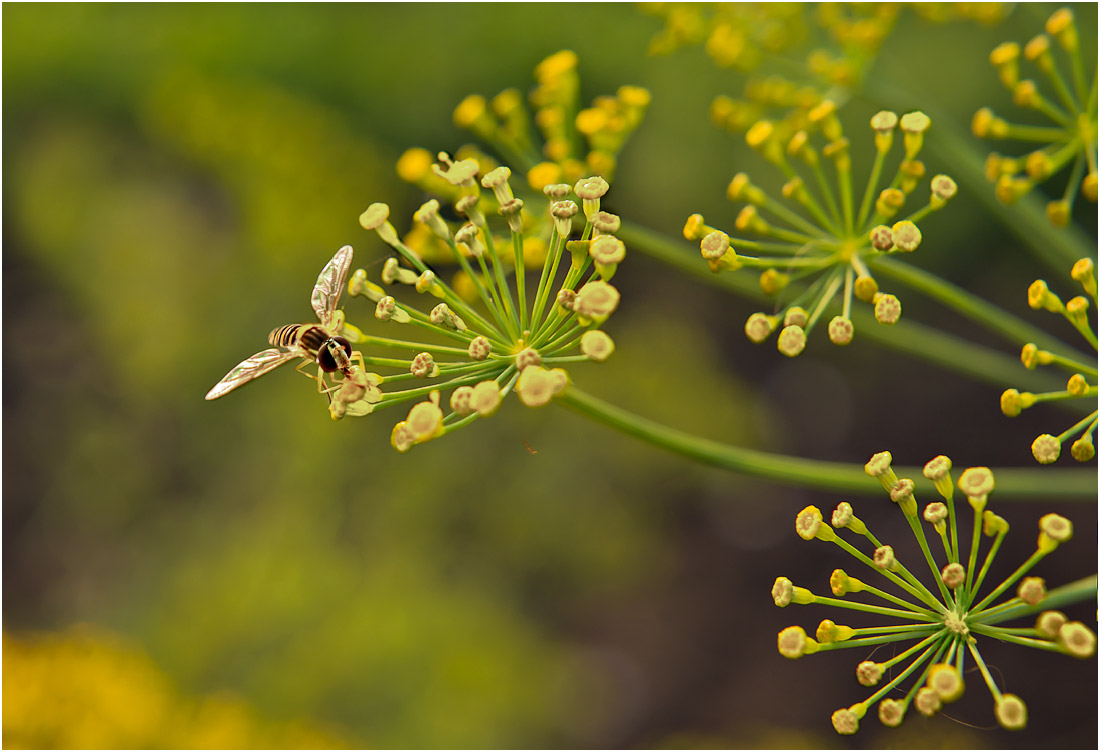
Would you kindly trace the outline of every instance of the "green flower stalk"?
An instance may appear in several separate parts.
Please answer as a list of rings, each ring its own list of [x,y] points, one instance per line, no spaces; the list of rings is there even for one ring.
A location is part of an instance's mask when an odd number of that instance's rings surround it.
[[[362,416],[396,405],[411,405],[406,418],[395,425],[391,443],[399,451],[452,432],[496,411],[505,395],[514,390],[526,406],[544,406],[570,383],[565,365],[579,361],[605,361],[615,349],[611,338],[599,328],[615,310],[621,296],[609,282],[625,255],[625,246],[612,232],[618,219],[599,208],[609,184],[600,177],[583,178],[572,187],[556,183],[545,189],[551,201],[548,220],[553,232],[536,287],[528,289],[526,275],[509,271],[525,269],[525,205],[511,190],[509,168],[499,167],[477,179],[479,167],[475,160],[452,161],[444,153],[434,172],[462,194],[453,208],[467,220],[456,228],[442,218],[438,201],[431,199],[414,216],[450,248],[455,263],[459,265],[479,307],[437,277],[416,251],[403,242],[389,221],[386,204],[372,204],[359,219],[364,228],[373,231],[398,254],[387,261],[380,276],[383,284],[417,292],[426,303],[419,306],[403,303],[359,269],[350,276],[349,295],[363,297],[375,305],[374,317],[410,332],[429,333],[429,337],[392,338],[369,335],[345,323],[345,335],[363,351],[363,367],[385,369],[365,376],[380,392],[367,402],[353,391],[336,394],[330,405],[331,417]],[[501,247],[482,208],[485,198],[480,189],[485,187],[506,223],[510,242]],[[575,216],[581,214],[585,221],[579,237],[571,239]],[[375,356],[381,348],[396,352],[396,357]],[[441,402],[442,391],[451,390],[448,403]]]
[[[1041,393],[1021,392],[1016,389],[1008,389],[1001,396],[1001,410],[1008,417],[1016,417],[1025,409],[1042,402],[1069,400],[1085,400],[1087,405],[1096,407],[1098,391],[1095,359],[1091,362],[1059,355],[1039,348],[1032,342],[1022,348],[1021,361],[1026,368],[1034,369],[1041,365],[1053,365],[1071,373],[1065,390]],[[1097,301],[1097,285],[1094,261],[1083,257],[1071,269],[1071,277],[1080,283],[1086,296],[1077,296],[1064,303],[1048,286],[1044,280],[1037,280],[1028,288],[1028,304],[1032,308],[1062,315],[1084,338],[1093,351],[1097,351],[1097,339],[1088,314],[1090,298],[1094,307]],[[1096,453],[1093,438],[1097,426],[1097,410],[1093,409],[1090,413],[1059,435],[1042,434],[1032,442],[1032,454],[1039,463],[1051,464],[1059,458],[1064,443],[1072,439],[1071,456],[1082,463],[1093,459]]]
[[[856,629],[829,619],[822,620],[812,638],[799,626],[788,627],[778,634],[778,652],[791,659],[823,651],[855,648],[861,652],[891,643],[913,643],[884,661],[863,660],[855,667],[858,683],[875,690],[864,700],[832,714],[833,727],[840,734],[855,734],[863,717],[876,702],[881,723],[897,727],[911,707],[928,717],[962,696],[968,656],[974,661],[993,698],[995,718],[1006,730],[1026,727],[1028,709],[1021,698],[1002,691],[983,659],[979,645],[986,638],[1085,659],[1095,655],[1096,637],[1092,629],[1052,609],[1060,604],[1096,597],[1096,576],[1049,593],[1042,578],[1027,575],[1044,557],[1072,538],[1072,524],[1057,513],[1041,517],[1036,551],[1002,581],[983,591],[993,561],[1009,529],[1008,522],[986,508],[995,482],[989,468],[970,468],[959,476],[958,487],[972,509],[973,529],[967,551],[961,544],[949,458],[939,455],[922,470],[942,498],[919,510],[912,480],[897,478],[888,451],[872,456],[864,471],[878,480],[905,516],[922,552],[917,561],[905,561],[898,549],[879,540],[846,502],[840,503],[827,524],[818,508],[809,505],[796,517],[796,530],[801,539],[831,542],[849,554],[891,589],[883,589],[836,568],[829,579],[833,597],[820,596],[779,576],[771,593],[777,606],[819,604],[877,615],[898,623]],[[1033,627],[1012,628],[999,626],[1002,622],[1042,611]],[[982,535],[990,539],[983,559],[979,562]],[[840,530],[847,530],[856,543],[841,538]],[[854,593],[865,593],[863,601],[845,598]],[[917,573],[926,566],[928,571],[923,579]]]
[[[825,100],[808,113],[809,125],[826,139],[821,149],[813,147],[809,131],[801,130],[786,139],[769,120],[760,120],[749,129],[745,140],[786,176],[781,202],[753,183],[745,172],[735,175],[726,193],[731,200],[745,203],[735,221],[738,238],[706,225],[702,215],[691,215],[684,228],[685,238],[700,241],[701,254],[713,272],[730,271],[748,267],[760,270],[760,288],[767,294],[778,295],[793,281],[806,283],[799,295],[777,307],[776,314],[754,313],[745,324],[746,335],[760,344],[779,328],[778,349],[791,358],[803,351],[808,335],[838,298],[842,309],[827,325],[829,339],[838,346],[850,343],[854,334],[851,312],[853,297],[874,306],[876,321],[890,326],[898,321],[902,308],[897,296],[881,292],[868,264],[887,254],[915,252],[923,238],[917,223],[946,204],[957,192],[956,184],[947,174],[931,177],[928,203],[902,217],[898,216],[925,176],[925,167],[918,158],[930,120],[921,111],[899,116],[883,110],[870,119],[876,155],[864,188],[858,192],[853,187],[851,148],[832,101]],[[895,140],[901,140],[904,152],[889,182],[882,181],[883,171]],[[824,166],[831,162],[833,183]],[[900,125],[901,139],[894,139]]]
[[[986,164],[986,177],[995,184],[996,197],[1005,204],[1013,203],[1037,186],[1069,167],[1069,175],[1062,197],[1048,203],[1046,209],[1049,222],[1058,227],[1068,226],[1078,192],[1094,204],[1097,200],[1097,72],[1094,62],[1089,72],[1082,56],[1073,12],[1066,7],[1053,12],[1046,23],[1045,33],[1036,35],[1022,49],[1023,59],[1037,67],[1046,81],[1045,94],[1034,80],[1020,78],[1021,47],[1017,42],[1005,42],[992,51],[990,59],[1003,85],[1010,90],[1016,106],[1042,116],[1050,125],[1015,124],[999,117],[987,106],[975,112],[971,125],[974,135],[980,138],[1001,139],[1031,142],[1039,147],[1021,157],[1006,157],[996,153],[989,154]],[[1062,51],[1057,57],[1051,38]]]

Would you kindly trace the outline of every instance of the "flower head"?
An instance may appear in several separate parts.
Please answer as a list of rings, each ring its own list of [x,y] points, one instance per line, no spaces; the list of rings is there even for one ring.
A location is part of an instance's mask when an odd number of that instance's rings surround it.
[[[701,241],[702,253],[712,271],[734,270],[747,266],[761,271],[761,287],[767,295],[791,293],[792,301],[778,306],[777,318],[784,319],[795,308],[804,313],[797,332],[788,331],[792,322],[786,322],[778,343],[780,351],[789,356],[797,355],[805,347],[805,341],[834,301],[842,308],[841,315],[827,319],[829,339],[840,346],[850,343],[854,334],[850,314],[853,299],[873,303],[876,321],[890,326],[899,320],[903,308],[897,297],[880,291],[870,270],[883,256],[916,252],[924,239],[919,223],[929,214],[944,206],[958,191],[953,179],[943,174],[932,177],[927,202],[906,216],[898,216],[918,188],[926,171],[918,158],[932,121],[918,110],[899,117],[886,110],[871,118],[869,136],[875,156],[863,191],[853,190],[853,145],[845,135],[834,102],[822,99],[807,112],[804,127],[791,133],[770,120],[760,119],[746,133],[746,142],[785,175],[781,198],[772,196],[743,173],[736,174],[727,191],[729,198],[745,205],[737,216],[734,236],[705,226],[700,215],[685,227],[685,237]],[[884,185],[880,180],[898,131],[903,148],[892,180]],[[826,177],[826,168],[835,174],[838,191]],[[767,336],[762,330],[749,336],[756,342]]]
[[[1075,201],[1079,194],[1095,204],[1097,200],[1097,174],[1096,170],[1097,128],[1096,67],[1091,70],[1091,84],[1086,77],[1086,61],[1079,46],[1073,11],[1062,7],[1051,15],[1046,24],[1046,34],[1038,34],[1023,47],[1023,57],[1045,80],[1044,92],[1034,80],[1020,78],[1021,47],[1015,42],[1005,42],[993,50],[990,59],[1003,85],[1010,91],[1016,106],[1042,116],[1050,125],[1015,124],[995,115],[989,107],[982,107],[972,118],[971,129],[978,138],[1005,139],[1035,143],[1036,149],[1020,158],[1003,157],[994,152],[986,162],[986,177],[995,183],[995,193],[1003,203],[1013,203],[1035,187],[1068,168],[1069,176],[1061,197],[1047,203],[1047,217],[1054,226],[1066,226],[1071,218]],[[1069,76],[1065,74],[1065,65],[1059,58],[1068,60]],[[1054,46],[1061,48],[1061,55],[1055,56]]]
[[[474,94],[460,101],[453,113],[454,124],[469,131],[522,173],[516,177],[487,153],[471,145],[458,150],[459,163],[476,162],[486,188],[492,189],[498,207],[514,210],[514,221],[523,223],[526,237],[549,243],[552,222],[543,209],[548,202],[564,200],[569,193],[558,189],[585,180],[603,180],[605,187],[614,177],[619,154],[643,119],[650,100],[649,91],[637,86],[622,86],[612,95],[598,96],[588,108],[581,105],[577,54],[565,49],[546,58],[535,69],[536,86],[528,98],[534,110],[530,111],[520,90],[509,88],[490,98]],[[406,151],[397,164],[399,177],[452,204],[464,192],[460,184],[445,179],[427,150],[417,148]],[[404,240],[428,262],[452,261],[451,250],[415,228]],[[485,196],[477,203],[483,213],[490,209]]]
[[[1011,418],[1038,403],[1056,400],[1072,400],[1095,409],[1098,387],[1090,381],[1096,381],[1095,356],[1068,356],[1041,349],[1033,343],[1028,343],[1021,349],[1021,362],[1028,369],[1052,365],[1070,374],[1065,390],[1042,393],[1021,392],[1011,387],[1001,394],[1000,403],[1002,414]],[[1097,291],[1094,260],[1084,257],[1074,264],[1070,276],[1080,284],[1083,293],[1065,302],[1051,290],[1045,280],[1035,280],[1028,288],[1027,301],[1030,308],[1060,315],[1079,333],[1093,351],[1097,349],[1097,339],[1087,311],[1097,303]],[[1097,427],[1098,412],[1094,409],[1058,435],[1046,433],[1040,435],[1031,442],[1031,454],[1040,464],[1050,464],[1059,460],[1065,443],[1070,442],[1070,455],[1079,462],[1089,461],[1095,457],[1093,437]]]
[[[364,351],[363,364],[384,371],[372,387],[372,413],[394,405],[412,403],[406,418],[395,426],[391,443],[401,452],[495,413],[507,393],[514,390],[525,405],[535,407],[547,404],[567,387],[570,377],[560,365],[580,359],[607,360],[615,346],[608,334],[595,328],[607,320],[619,303],[619,291],[605,280],[625,257],[624,244],[608,231],[593,237],[593,222],[585,223],[579,242],[583,252],[570,253],[572,222],[561,235],[551,217],[547,222],[551,232],[537,288],[529,291],[523,270],[528,238],[523,225],[512,222],[507,213],[482,211],[477,207],[494,203],[503,209],[516,201],[509,182],[510,170],[498,167],[478,179],[476,160],[463,164],[443,155],[440,172],[462,185],[456,209],[468,219],[456,230],[441,216],[438,202],[432,200],[415,217],[446,244],[480,305],[475,306],[434,273],[419,254],[393,233],[381,229],[389,226],[388,208],[378,203],[369,210],[369,223],[397,254],[383,266],[382,283],[405,291],[379,297],[385,289],[368,281],[364,269],[352,273],[349,291],[375,302],[375,318],[410,331],[397,339],[356,330],[355,344]],[[594,176],[576,187],[585,202],[608,189],[605,181]],[[490,220],[493,213],[503,216],[509,238],[503,247]],[[604,231],[613,225],[605,211],[596,213]],[[434,336],[420,341],[413,332],[429,330]],[[418,296],[426,302],[400,302]],[[346,415],[366,414],[347,410]]]
[[[717,4],[663,3],[647,5],[651,12],[664,18],[665,26],[651,41],[651,54],[666,54],[684,45],[700,45],[717,66],[751,72],[738,98],[722,95],[713,102],[711,116],[717,126],[741,133],[777,110],[786,112],[776,125],[788,135],[806,126],[810,112],[825,98],[823,91],[846,100],[852,90],[857,90],[895,24],[900,8],[892,4],[869,4],[723,3]],[[777,75],[771,62],[782,59],[784,76]]]
[[[1042,578],[1025,575],[1073,534],[1070,522],[1055,513],[1041,518],[1038,549],[999,584],[989,588],[985,578],[1008,530],[1008,523],[983,526],[994,539],[979,563],[982,522],[996,517],[983,508],[994,487],[992,473],[986,468],[970,468],[962,473],[958,485],[972,500],[982,499],[973,509],[973,533],[968,551],[961,539],[951,486],[936,484],[942,500],[927,505],[924,517],[933,525],[938,542],[932,546],[922,525],[911,524],[919,550],[906,558],[880,542],[864,525],[853,525],[851,505],[843,502],[833,517],[836,531],[824,524],[817,507],[807,507],[798,515],[797,532],[803,539],[833,542],[871,571],[881,588],[866,583],[837,568],[828,578],[833,598],[823,598],[783,577],[777,580],[772,592],[777,605],[820,603],[870,613],[900,622],[891,626],[851,628],[825,618],[812,641],[801,627],[790,626],[779,634],[780,653],[790,658],[827,650],[854,648],[861,653],[888,643],[912,642],[911,648],[891,648],[882,662],[864,660],[855,667],[859,684],[876,690],[861,702],[832,714],[834,728],[841,734],[854,733],[864,712],[877,701],[880,720],[887,726],[900,725],[909,706],[930,717],[964,694],[968,658],[973,661],[994,699],[996,720],[1007,729],[1024,728],[1027,708],[1017,696],[1003,693],[982,657],[980,647],[987,641],[1011,642],[1080,658],[1092,657],[1096,649],[1096,634],[1080,622],[1068,622],[1062,613],[1045,611],[1033,628],[1004,628],[1000,623],[1037,613],[1050,597]],[[951,460],[941,455],[926,465],[926,475],[940,481],[948,476]],[[883,478],[890,474],[888,453],[880,453],[867,464],[867,473]],[[856,593],[867,593],[870,598],[841,600]],[[935,552],[939,551],[946,563],[935,563]],[[895,491],[905,481],[895,481],[890,488]],[[859,548],[874,549],[871,557]],[[848,542],[838,534],[847,529]]]

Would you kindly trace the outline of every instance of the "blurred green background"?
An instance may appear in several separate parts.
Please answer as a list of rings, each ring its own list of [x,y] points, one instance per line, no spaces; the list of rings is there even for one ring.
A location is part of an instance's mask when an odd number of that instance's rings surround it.
[[[992,703],[976,676],[957,715],[980,726],[915,717],[888,734],[870,716],[856,738],[836,737],[828,714],[864,697],[850,675],[857,658],[832,654],[789,663],[774,651],[775,632],[794,622],[810,627],[829,614],[776,610],[767,593],[779,573],[819,589],[841,560],[793,535],[793,515],[809,502],[830,510],[840,498],[742,479],[667,455],[553,407],[530,411],[511,398],[494,418],[400,456],[387,443],[396,414],[332,423],[304,380],[287,370],[213,404],[201,397],[230,366],[263,347],[273,326],[310,319],[307,299],[317,272],[339,246],[352,243],[362,266],[384,258],[385,248],[356,222],[366,204],[386,200],[400,232],[424,197],[397,179],[392,165],[410,145],[452,151],[471,138],[451,125],[451,109],[467,94],[529,88],[534,64],[561,48],[579,53],[583,102],[630,82],[654,93],[648,117],[623,154],[607,208],[674,237],[692,211],[729,228],[736,210],[723,196],[731,175],[760,161],[706,117],[714,95],[739,92],[743,76],[714,67],[698,47],[655,59],[644,54],[661,23],[630,5],[5,5],[3,9],[4,417],[3,575],[5,746],[695,747],[948,746],[1095,746],[1096,664],[994,645],[986,657],[1031,710],[1030,729],[1014,736],[993,728]],[[1007,430],[994,390],[859,340],[844,351],[816,341],[794,362],[744,340],[742,322],[756,307],[633,254],[616,277],[624,302],[607,327],[619,346],[611,362],[571,369],[580,387],[672,425],[743,445],[856,463],[887,447],[906,465],[946,452],[958,466],[1028,464],[1030,436],[1060,428],[1064,413],[1025,414]],[[933,101],[965,128],[974,109],[1007,101],[986,58],[998,41],[1030,38],[1049,11],[1020,7],[1001,26],[936,25],[906,12],[872,74]],[[918,263],[1071,340],[1051,316],[1025,309],[1025,286],[1047,270],[972,195],[989,185],[963,185],[958,202],[928,221]],[[1070,515],[1082,533],[1038,572],[1053,586],[1094,572],[1096,508],[1055,509],[1039,500],[999,508],[1016,529],[1000,558],[1010,570],[1031,551],[1036,517],[1052,510]],[[970,333],[932,303],[907,295],[905,316]],[[857,512],[877,531],[899,524],[888,504],[857,500]],[[365,302],[344,301],[351,321],[370,319]],[[1095,29],[1095,6],[1080,7],[1080,29]],[[899,93],[898,112],[921,106]],[[928,156],[929,173],[951,170]]]

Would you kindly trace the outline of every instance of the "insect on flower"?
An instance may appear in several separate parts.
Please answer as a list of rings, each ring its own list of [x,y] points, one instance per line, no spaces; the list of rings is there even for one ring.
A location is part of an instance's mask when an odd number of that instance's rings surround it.
[[[345,404],[351,400],[344,399],[345,392],[371,392],[370,376],[364,378],[361,353],[352,350],[351,342],[344,334],[356,334],[345,327],[343,313],[337,310],[340,295],[345,284],[353,255],[352,246],[343,246],[324,267],[316,281],[311,298],[311,304],[320,324],[290,324],[274,329],[269,335],[269,342],[276,347],[259,352],[243,361],[228,372],[206,395],[206,400],[212,400],[222,396],[283,364],[299,358],[304,360],[297,368],[300,372],[303,365],[314,363],[318,366],[318,391],[327,394],[337,390],[339,400]],[[329,387],[324,375],[336,373],[342,374],[343,380]],[[341,389],[352,386],[356,389]]]

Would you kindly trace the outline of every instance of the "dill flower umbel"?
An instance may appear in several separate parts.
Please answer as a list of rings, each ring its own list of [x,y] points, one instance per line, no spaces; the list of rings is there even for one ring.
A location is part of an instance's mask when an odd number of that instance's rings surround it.
[[[878,479],[905,516],[922,553],[908,562],[896,546],[884,545],[856,515],[851,505],[842,501],[827,524],[818,508],[809,506],[796,517],[796,531],[802,539],[832,542],[854,558],[894,593],[835,569],[828,580],[833,597],[820,596],[779,576],[771,590],[776,606],[815,604],[879,615],[899,623],[858,629],[825,619],[811,638],[802,627],[791,626],[778,633],[778,652],[791,659],[818,652],[848,648],[864,651],[883,644],[911,642],[909,648],[896,647],[885,661],[862,660],[856,667],[856,680],[863,686],[876,688],[865,700],[835,712],[831,718],[838,734],[855,734],[863,716],[877,702],[879,720],[886,726],[899,726],[910,707],[929,717],[964,694],[967,656],[971,657],[992,695],[996,720],[1007,730],[1026,726],[1027,707],[1019,697],[1003,692],[983,659],[979,646],[986,638],[1085,659],[1095,655],[1096,637],[1092,629],[1051,609],[1058,599],[1047,591],[1042,578],[1025,576],[1047,555],[1072,538],[1072,523],[1057,513],[1041,517],[1036,551],[1001,582],[984,594],[982,586],[1010,525],[986,507],[996,483],[988,467],[969,468],[960,475],[957,485],[973,511],[973,529],[967,553],[960,544],[949,458],[940,455],[927,463],[923,471],[943,500],[919,509],[910,479],[899,479],[891,467],[891,455],[886,451],[871,458],[864,470]],[[1042,611],[1033,627],[1009,628],[999,624]],[[978,564],[981,535],[991,539],[983,561]],[[1072,586],[1095,589],[1095,578]],[[929,567],[924,580],[917,576],[918,567]],[[846,599],[846,595],[864,593],[864,600]],[[927,535],[921,517],[935,535]],[[852,544],[840,536],[847,529]],[[915,677],[906,690],[901,686],[911,677]]]
[[[1085,400],[1086,404],[1095,408],[1098,394],[1096,361],[1068,357],[1040,349],[1034,343],[1027,343],[1021,351],[1021,361],[1026,368],[1033,369],[1041,365],[1054,365],[1071,374],[1065,390],[1038,394],[1009,389],[1001,395],[1001,410],[1008,417],[1016,417],[1024,410],[1038,403],[1059,400]],[[1064,303],[1048,286],[1044,280],[1037,280],[1028,288],[1028,303],[1031,308],[1061,314],[1084,338],[1094,352],[1097,348],[1097,337],[1092,328],[1088,312],[1091,298],[1093,308],[1097,301],[1097,285],[1094,260],[1084,257],[1075,263],[1071,272],[1073,279],[1080,283],[1086,296],[1077,296]],[[1064,443],[1074,438],[1070,452],[1073,458],[1081,462],[1089,461],[1096,456],[1093,435],[1097,427],[1098,410],[1094,409],[1090,413],[1059,435],[1042,434],[1032,442],[1032,453],[1036,460],[1044,464],[1054,463],[1059,457]]]
[[[651,98],[648,90],[635,86],[621,85],[614,95],[598,96],[588,108],[581,105],[578,59],[575,53],[565,49],[546,58],[535,69],[536,85],[526,99],[534,110],[529,109],[520,90],[508,88],[490,99],[476,94],[465,97],[453,112],[454,124],[469,131],[524,176],[512,187],[525,204],[522,216],[528,268],[540,268],[553,232],[546,204],[567,196],[543,193],[547,186],[576,183],[586,176],[597,176],[612,183],[620,152],[643,119]],[[397,161],[398,176],[449,205],[461,197],[459,189],[433,171],[434,155],[424,148],[410,148]],[[453,263],[453,257],[447,244],[423,225],[416,225],[403,240],[428,263]],[[501,164],[482,148],[466,144],[455,152],[456,161],[476,160],[481,174],[489,174]],[[480,207],[482,213],[496,211],[485,196]],[[456,287],[469,287],[459,276]],[[497,243],[510,241],[504,236]]]
[[[524,95],[517,89],[506,89],[490,99],[478,94],[469,95],[456,106],[453,117],[455,124],[473,134],[523,174],[525,180],[516,186],[517,192],[539,194],[547,185],[574,182],[593,174],[612,182],[619,154],[633,132],[641,123],[650,101],[650,92],[640,87],[624,85],[613,95],[598,96],[588,108],[581,105],[577,55],[569,50],[562,50],[543,60],[535,69],[536,84],[527,98],[533,108],[533,112],[526,106]],[[407,151],[398,162],[398,174],[405,180],[444,200],[453,200],[459,193],[432,172],[432,153],[415,147]],[[456,159],[476,159],[486,173],[499,164],[493,158],[473,145],[457,150]]]
[[[820,85],[846,87],[857,83],[871,63],[898,18],[899,5],[887,3],[861,4],[824,3],[815,5],[799,3],[647,3],[642,8],[663,20],[664,26],[652,39],[648,52],[655,55],[668,54],[683,46],[702,45],[707,55],[720,67],[751,71],[761,67],[767,57],[783,54],[792,55],[804,47],[812,50],[803,60],[807,75]]]
[[[504,396],[514,390],[526,406],[543,406],[566,387],[570,378],[562,366],[584,360],[602,361],[611,355],[615,343],[599,328],[619,305],[619,292],[608,282],[625,255],[625,245],[606,229],[615,224],[599,205],[608,183],[599,177],[583,178],[573,186],[549,185],[551,237],[536,289],[528,290],[524,270],[524,202],[513,195],[506,166],[478,177],[478,162],[470,160],[453,161],[443,153],[434,171],[462,194],[453,207],[466,221],[457,227],[442,218],[438,201],[430,200],[415,213],[415,219],[447,244],[481,305],[472,304],[433,273],[418,253],[401,240],[389,220],[386,204],[373,204],[359,217],[363,228],[375,231],[397,254],[382,267],[381,283],[419,295],[423,303],[414,306],[401,301],[359,268],[348,281],[348,291],[375,304],[374,316],[409,332],[406,340],[365,334],[355,328],[349,338],[363,352],[363,366],[384,369],[382,374],[368,374],[380,390],[373,402],[362,400],[354,390],[345,395],[338,391],[329,407],[333,418],[371,413],[394,405],[411,405],[406,418],[395,425],[391,444],[400,451],[454,431],[497,410]],[[510,243],[501,248],[482,208],[485,198],[481,188],[490,188],[489,195],[506,223]],[[584,229],[572,240],[574,214],[585,217]],[[401,354],[392,358],[375,355],[381,348]],[[502,262],[505,254],[512,257],[508,267]],[[431,334],[421,339],[411,332]]]
[[[1016,124],[999,117],[988,106],[978,110],[972,120],[972,131],[977,137],[1031,142],[1040,147],[1024,156],[1009,157],[992,152],[986,161],[986,177],[994,183],[997,197],[1007,205],[1015,202],[1037,185],[1046,181],[1069,166],[1069,175],[1062,197],[1047,203],[1047,216],[1054,226],[1067,226],[1078,192],[1094,204],[1097,200],[1097,73],[1094,61],[1089,72],[1081,51],[1073,11],[1062,7],[1053,13],[1046,22],[1045,32],[1034,36],[1022,49],[1017,42],[1005,42],[991,51],[990,60],[1003,84],[1010,92],[1017,107],[1037,113],[1050,125]],[[1047,85],[1042,87],[1031,79],[1020,79],[1020,54],[1040,71]]]
[[[900,116],[883,110],[870,119],[876,155],[861,198],[853,192],[851,145],[842,128],[834,103],[826,99],[809,112],[809,124],[826,142],[816,149],[809,131],[801,129],[788,138],[781,135],[770,120],[757,121],[746,134],[746,141],[786,176],[781,202],[753,183],[747,174],[738,172],[728,187],[727,197],[744,205],[735,219],[736,238],[705,224],[702,215],[691,215],[683,229],[686,239],[700,241],[701,253],[713,272],[749,267],[761,270],[760,285],[766,294],[780,294],[791,282],[804,283],[774,314],[755,313],[746,321],[746,335],[755,342],[762,342],[779,328],[778,347],[787,356],[801,353],[807,337],[838,295],[843,309],[827,325],[830,340],[839,345],[849,344],[854,334],[850,314],[853,297],[873,305],[877,321],[894,325],[902,313],[898,297],[880,291],[868,264],[885,254],[910,253],[918,248],[923,238],[918,225],[928,214],[944,206],[958,191],[955,182],[947,175],[932,176],[927,204],[902,217],[898,216],[926,174],[919,156],[931,120],[919,111]],[[904,152],[888,185],[879,182],[900,126]],[[839,190],[835,190],[826,175],[825,162],[830,162]]]

